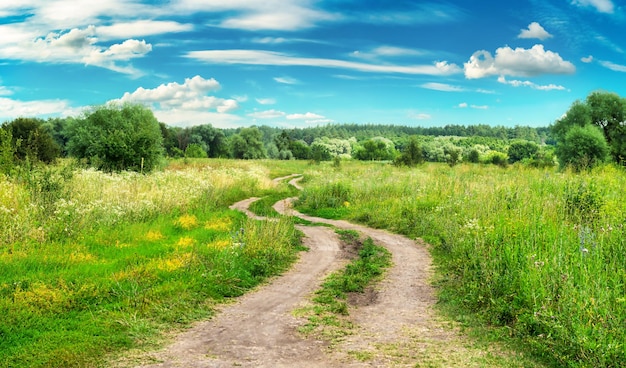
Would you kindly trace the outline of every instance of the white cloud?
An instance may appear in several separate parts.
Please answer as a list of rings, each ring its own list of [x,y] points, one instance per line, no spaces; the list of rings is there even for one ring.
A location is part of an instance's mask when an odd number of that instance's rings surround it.
[[[429,83],[425,83],[419,86],[423,87],[422,88],[440,91],[447,92],[461,92],[465,90],[461,87],[442,83],[431,82]]]
[[[306,120],[305,123],[308,124],[319,124],[317,125],[323,124],[327,124],[332,123],[335,121],[331,119],[323,118],[325,119],[320,119]]]
[[[205,111],[198,111],[178,109],[169,109],[167,110],[155,110],[154,113],[155,117],[160,121],[172,126],[188,127],[197,125],[210,123],[213,126],[219,128],[233,128],[241,125],[242,118],[236,115],[230,114]]]
[[[186,78],[183,84],[175,82],[160,85],[152,89],[138,88],[132,93],[125,93],[119,102],[130,102],[146,104],[152,107],[157,117],[162,116],[165,123],[188,124],[188,119],[195,115],[199,117],[206,116],[215,117],[221,115],[225,115],[240,108],[236,99],[226,99],[207,95],[220,89],[220,83],[214,79],[205,79],[197,75],[192,78]],[[207,121],[197,118],[193,124],[201,124]],[[234,121],[232,117],[224,117],[225,121]],[[180,114],[182,119],[177,119],[173,112]]]
[[[607,68],[613,71],[620,72],[626,72],[626,65],[622,65],[613,63],[608,61],[600,61],[600,64],[606,68]]]
[[[467,108],[468,106],[469,105],[465,102],[461,103],[456,107],[461,108]]]
[[[536,38],[543,41],[543,40],[554,37],[546,31],[538,22],[532,22],[528,27],[528,29],[523,29],[517,38],[530,39]]]
[[[481,78],[496,75],[521,76],[535,76],[545,74],[572,74],[575,70],[575,66],[571,63],[562,59],[558,53],[544,50],[543,45],[538,44],[529,49],[519,48],[513,49],[507,46],[503,47],[497,49],[495,58],[488,52],[484,50],[478,51],[473,54],[468,62],[464,64],[466,78],[471,79]]]
[[[287,114],[281,111],[279,111],[272,109],[273,110],[260,111],[247,114],[247,115],[256,119],[273,119],[285,117]]]
[[[351,55],[358,58],[362,59],[371,60],[375,60],[384,58],[399,57],[408,57],[425,56],[428,52],[420,50],[406,48],[387,45],[383,45],[375,48],[369,51],[354,51]]]
[[[460,68],[455,64],[451,64],[445,61],[437,62],[431,65],[407,65],[373,64],[332,59],[297,57],[277,52],[258,50],[243,50],[215,50],[197,51],[187,52],[186,57],[209,63],[224,64],[261,65],[286,66],[303,66],[329,68],[357,70],[363,72],[390,73],[424,75],[448,75],[460,72]]]
[[[12,91],[6,87],[0,85],[0,96],[8,96],[13,94],[13,91]]]
[[[308,112],[304,114],[290,114],[285,117],[289,120],[314,120],[327,119],[323,116],[318,114]]]
[[[219,24],[220,27],[227,28],[241,29],[251,31],[268,30],[295,31],[313,27],[320,22],[336,20],[338,16],[330,13],[303,6],[302,1],[284,1],[280,2],[274,1],[256,2],[249,2],[250,5],[257,5],[255,9],[250,9],[234,16],[226,19]]]
[[[429,120],[433,117],[430,114],[413,112],[410,112],[408,115],[409,118],[419,120]]]
[[[279,83],[284,84],[290,84],[288,85],[299,84],[300,82],[300,81],[296,79],[291,77],[284,76],[282,77],[275,77],[274,80]]]
[[[470,105],[471,108],[476,109],[485,110],[489,108],[489,106],[485,105]]]
[[[276,100],[272,98],[257,98],[256,100],[259,104],[264,105],[272,105],[276,103]]]
[[[541,90],[545,91],[556,90],[565,90],[566,88],[562,86],[553,84],[545,85],[539,85],[534,83],[530,81],[510,80],[506,80],[504,76],[500,76],[497,82],[510,85],[514,87],[529,87],[533,89]]]
[[[106,47],[97,45],[96,27],[90,26],[82,29],[75,28],[63,33],[51,32],[44,37],[35,37],[25,40],[20,32],[15,29],[11,39],[7,41],[0,48],[0,58],[15,60],[69,64],[76,63],[100,67],[127,74],[138,76],[140,72],[127,63],[130,59],[144,56],[152,50],[152,46],[144,41],[129,39],[120,44],[116,44]]]
[[[136,37],[141,37],[169,33],[185,32],[193,30],[193,25],[189,24],[183,24],[176,22],[170,21],[138,20],[140,21],[115,23],[107,26],[98,26],[96,30],[99,38],[104,40],[115,39],[122,39]]]
[[[614,3],[610,0],[573,0],[571,4],[578,6],[585,7],[589,6],[593,7],[598,11],[602,13],[614,13]]]
[[[57,115],[71,115],[72,109],[67,100],[49,100],[23,101],[0,97],[0,119],[4,119],[8,120],[25,116],[33,117]]]
[[[583,63],[591,63],[594,59],[592,55],[587,56],[589,57],[582,57],[581,60]]]

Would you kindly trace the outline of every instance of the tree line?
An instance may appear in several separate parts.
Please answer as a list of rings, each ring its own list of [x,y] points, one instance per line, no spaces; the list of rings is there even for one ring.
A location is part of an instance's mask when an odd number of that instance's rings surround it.
[[[266,126],[255,126],[232,129],[221,129],[205,124],[185,128],[169,126],[158,121],[148,107],[134,104],[112,104],[95,107],[78,117],[42,119],[34,118],[18,118],[2,124],[0,131],[0,172],[9,173],[12,167],[22,162],[37,163],[51,163],[59,157],[75,157],[89,165],[105,171],[133,170],[138,171],[150,171],[159,165],[165,157],[180,158],[220,157],[242,159],[296,159],[322,161],[334,159],[380,160],[413,165],[424,161],[447,162],[452,165],[463,161],[504,165],[521,161],[537,166],[550,166],[556,163],[578,169],[595,165],[609,158],[622,164],[626,156],[626,100],[613,93],[593,92],[583,101],[576,101],[563,117],[548,127],[468,125],[448,125],[441,127],[421,127],[373,124],[335,124],[295,129],[284,129]]]

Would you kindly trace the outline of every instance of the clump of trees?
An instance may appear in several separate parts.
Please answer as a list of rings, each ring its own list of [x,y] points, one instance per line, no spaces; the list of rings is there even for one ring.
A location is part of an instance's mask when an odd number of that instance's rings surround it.
[[[575,170],[590,168],[611,158],[615,162],[622,165],[626,162],[626,100],[613,93],[597,91],[588,95],[585,101],[575,101],[565,115],[552,126],[552,133],[556,141],[556,154],[560,164],[564,167],[571,167]]]

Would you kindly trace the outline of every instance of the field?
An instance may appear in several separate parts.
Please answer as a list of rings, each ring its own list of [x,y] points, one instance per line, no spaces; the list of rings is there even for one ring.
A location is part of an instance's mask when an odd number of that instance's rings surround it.
[[[475,165],[446,166],[435,164],[409,169],[373,163],[344,165],[341,169],[311,172],[301,197],[300,210],[329,217],[343,218],[415,237],[422,237],[430,244],[438,269],[436,283],[439,288],[441,305],[455,318],[470,323],[496,327],[495,333],[514,338],[528,350],[556,366],[589,367],[626,366],[626,236],[626,173],[620,168],[606,166],[593,171],[579,174],[533,169],[515,165],[506,169]]]
[[[261,224],[227,208],[243,198],[269,196],[272,201],[260,202],[254,211],[270,214],[269,205],[274,199],[295,194],[288,186],[271,182],[271,178],[298,172],[305,176],[298,210],[326,217],[341,218],[427,240],[437,266],[436,284],[443,313],[471,327],[485,328],[554,366],[626,366],[626,237],[626,173],[620,168],[606,166],[580,174],[528,168],[516,165],[504,168],[474,164],[456,165],[428,164],[412,169],[395,167],[388,164],[348,161],[338,165],[288,161],[189,160],[172,162],[165,170],[147,175],[126,173],[110,175],[66,164],[25,173],[14,179],[0,178],[0,312],[5,317],[0,324],[0,366],[22,366],[35,367],[104,365],[102,356],[114,359],[132,349],[143,349],[160,343],[162,334],[210,316],[216,303],[245,292],[270,276],[283,272],[297,258],[299,236],[290,218]]]

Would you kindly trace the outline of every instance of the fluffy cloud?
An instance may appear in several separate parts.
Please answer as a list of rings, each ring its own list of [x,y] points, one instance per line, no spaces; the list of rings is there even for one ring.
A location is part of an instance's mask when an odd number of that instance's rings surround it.
[[[593,7],[598,11],[604,13],[614,13],[614,3],[610,0],[572,0],[572,4],[583,7],[589,6]]]
[[[532,22],[528,27],[528,29],[522,30],[518,37],[524,39],[531,39],[535,38],[540,40],[544,40],[553,37],[553,36],[546,31],[540,24],[536,22]]]
[[[146,104],[152,106],[159,112],[160,116],[173,117],[168,111],[173,111],[184,112],[188,115],[192,112],[208,112],[213,109],[219,114],[226,114],[239,108],[238,102],[233,99],[226,99],[206,95],[210,92],[214,92],[220,89],[220,84],[214,79],[205,79],[197,75],[192,78],[186,78],[183,84],[175,82],[164,84],[152,89],[147,89],[140,87],[132,93],[125,93],[119,102],[133,102]],[[196,121],[196,125],[202,123],[201,121]]]
[[[141,73],[126,62],[131,59],[144,56],[152,50],[152,46],[144,41],[129,39],[120,44],[114,44],[108,47],[97,46],[96,26],[89,26],[83,29],[75,28],[65,32],[51,32],[43,37],[33,37],[26,41],[27,31],[20,33],[19,29],[14,27],[12,36],[9,40],[5,40],[0,50],[0,58],[31,61],[69,64],[78,63],[96,66],[127,74],[138,76]]]
[[[186,57],[207,63],[222,64],[262,65],[285,66],[303,66],[354,70],[364,72],[389,73],[419,75],[448,75],[460,72],[460,68],[455,64],[451,64],[445,61],[440,61],[430,65],[407,65],[375,64],[333,59],[299,57],[277,52],[260,50],[240,50],[216,50],[194,51],[186,53]]]
[[[529,49],[519,48],[513,49],[508,46],[497,48],[495,58],[487,51],[483,50],[475,52],[470,58],[468,62],[464,64],[466,78],[473,79],[497,75],[504,76],[522,76],[526,77],[547,74],[570,74],[574,73],[575,69],[574,65],[567,61],[563,60],[559,54],[551,51],[546,51],[542,45],[538,44]]]

